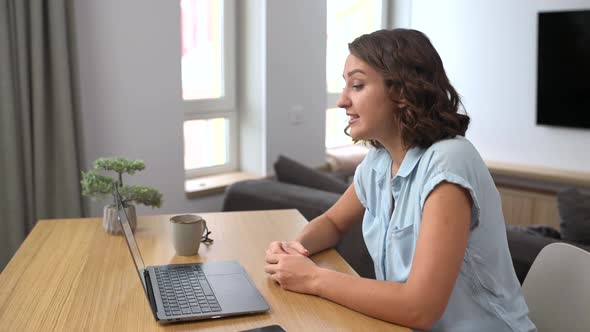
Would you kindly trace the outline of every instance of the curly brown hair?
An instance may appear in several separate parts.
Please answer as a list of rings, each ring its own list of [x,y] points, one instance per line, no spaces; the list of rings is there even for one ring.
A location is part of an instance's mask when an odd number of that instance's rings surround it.
[[[416,147],[427,148],[437,141],[459,135],[464,136],[470,121],[469,115],[459,113],[460,106],[464,110],[459,95],[450,82],[445,72],[441,58],[426,35],[420,31],[408,29],[398,29],[388,30],[384,29],[360,36],[348,45],[350,53],[365,62],[382,75],[390,97],[395,103],[403,102],[406,106],[401,108],[396,116],[403,141],[406,148]],[[373,146],[381,148],[381,144],[375,141],[369,141]]]

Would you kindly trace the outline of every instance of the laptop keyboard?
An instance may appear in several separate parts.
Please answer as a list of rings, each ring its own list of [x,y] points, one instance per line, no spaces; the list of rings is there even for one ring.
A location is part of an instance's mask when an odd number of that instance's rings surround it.
[[[177,316],[191,314],[209,313],[221,311],[221,308],[200,266],[196,265],[185,265],[179,266],[159,267],[155,268],[156,277],[164,307],[165,312],[167,316]]]

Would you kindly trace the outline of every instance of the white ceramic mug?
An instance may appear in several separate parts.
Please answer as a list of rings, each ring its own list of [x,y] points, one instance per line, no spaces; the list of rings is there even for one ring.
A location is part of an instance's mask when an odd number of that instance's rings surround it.
[[[189,256],[198,254],[199,249],[202,237],[206,230],[206,221],[200,216],[192,214],[175,215],[170,219],[172,230],[172,242],[178,256]]]

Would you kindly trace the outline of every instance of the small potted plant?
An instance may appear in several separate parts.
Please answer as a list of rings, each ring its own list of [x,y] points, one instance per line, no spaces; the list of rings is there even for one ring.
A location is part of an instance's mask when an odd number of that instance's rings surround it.
[[[99,158],[94,163],[94,170],[86,172],[82,172],[82,178],[81,183],[83,195],[96,199],[103,199],[112,195],[112,203],[105,206],[103,213],[103,226],[109,234],[119,234],[121,231],[120,225],[117,219],[119,208],[123,208],[127,215],[132,231],[136,228],[137,221],[135,207],[133,203],[154,207],[160,207],[162,203],[162,194],[157,190],[149,187],[139,186],[124,185],[123,178],[124,173],[131,175],[138,171],[145,170],[145,163],[140,160],[133,160],[117,157],[111,158]],[[99,170],[117,172],[116,178],[98,173]]]

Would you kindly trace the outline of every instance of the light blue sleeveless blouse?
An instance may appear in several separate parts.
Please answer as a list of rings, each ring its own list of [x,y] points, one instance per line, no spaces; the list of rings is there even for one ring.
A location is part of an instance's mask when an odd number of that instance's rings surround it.
[[[411,269],[422,219],[422,211],[426,199],[435,186],[443,181],[456,184],[468,190],[473,201],[469,240],[461,268],[445,312],[432,330],[437,331],[488,331],[492,332],[511,331],[537,331],[528,317],[528,308],[525,302],[512,264],[507,242],[505,226],[499,193],[485,164],[473,145],[465,137],[457,136],[456,138],[439,141],[427,149],[413,148],[408,151],[395,177],[391,177],[392,159],[386,149],[372,149],[355,171],[354,186],[360,201],[366,209],[363,221],[363,234],[369,252],[374,262],[376,279],[403,282],[407,280]]]

